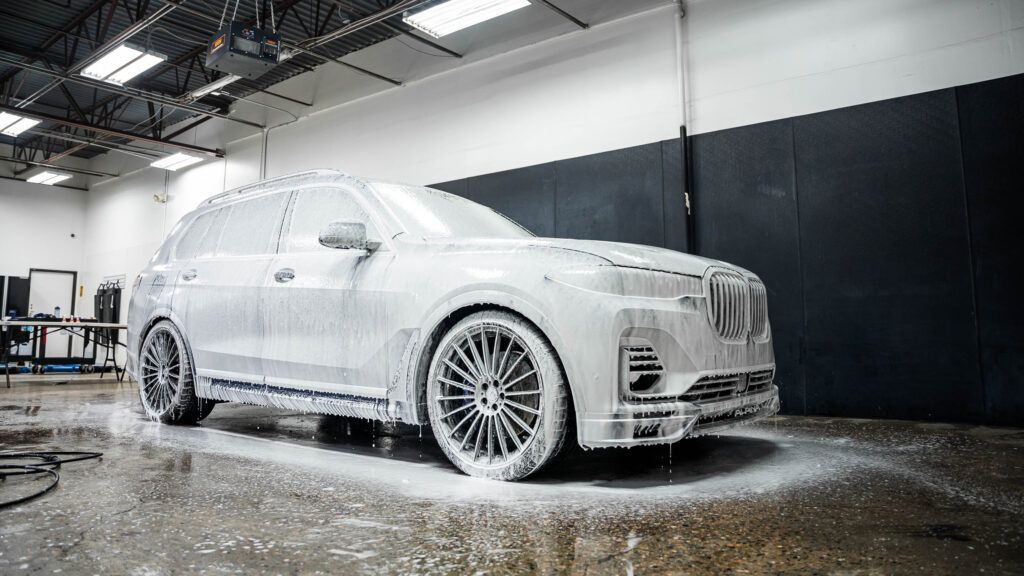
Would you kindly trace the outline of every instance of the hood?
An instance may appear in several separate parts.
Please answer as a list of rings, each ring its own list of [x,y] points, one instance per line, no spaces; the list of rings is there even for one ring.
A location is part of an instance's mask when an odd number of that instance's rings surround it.
[[[428,240],[428,244],[443,245],[460,249],[472,248],[474,252],[481,251],[527,251],[533,249],[552,249],[578,253],[587,256],[587,259],[598,258],[614,265],[697,276],[702,276],[709,267],[722,267],[742,272],[746,271],[733,265],[718,261],[662,248],[615,242],[531,237],[510,239],[488,239],[452,238]]]
[[[662,248],[625,243],[600,241],[536,238],[535,243],[540,245],[582,252],[599,257],[615,265],[683,274],[702,277],[709,267],[715,266],[741,270],[734,266],[718,261]]]

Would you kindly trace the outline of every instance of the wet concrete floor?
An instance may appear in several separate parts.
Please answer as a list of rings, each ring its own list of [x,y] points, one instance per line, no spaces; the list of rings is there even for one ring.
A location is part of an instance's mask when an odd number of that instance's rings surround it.
[[[541,476],[512,485],[461,476],[442,456],[428,430],[410,426],[388,431],[364,422],[236,405],[219,405],[199,427],[172,427],[149,422],[141,413],[134,384],[29,382],[23,376],[12,390],[0,389],[0,450],[102,450],[103,459],[64,465],[57,489],[39,499],[0,511],[0,574],[344,574],[348,573],[735,574],[1021,574],[1024,570],[1024,429],[864,420],[782,417],[720,436],[687,440],[670,447],[582,452]],[[44,479],[11,478],[0,484],[0,501],[41,488]]]

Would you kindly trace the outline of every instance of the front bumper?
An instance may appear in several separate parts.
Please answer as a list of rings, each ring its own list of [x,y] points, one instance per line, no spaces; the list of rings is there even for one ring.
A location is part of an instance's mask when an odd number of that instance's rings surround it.
[[[676,401],[625,405],[619,412],[609,414],[589,415],[581,421],[581,435],[587,438],[587,447],[625,447],[672,443],[688,436],[713,433],[738,425],[757,421],[777,413],[779,409],[778,387],[773,384],[769,389],[715,401],[696,403]]]

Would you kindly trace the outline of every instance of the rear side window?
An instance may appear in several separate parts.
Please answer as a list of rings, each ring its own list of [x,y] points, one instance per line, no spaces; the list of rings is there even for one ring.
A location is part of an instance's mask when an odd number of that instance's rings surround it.
[[[286,234],[282,239],[280,252],[285,253],[328,251],[333,250],[319,244],[319,232],[328,224],[335,221],[352,222],[360,222],[366,226],[367,238],[372,241],[380,241],[380,235],[368,214],[349,192],[337,188],[306,189],[297,193]]]
[[[240,202],[231,206],[216,252],[218,256],[239,256],[275,253],[280,232],[280,225],[288,196],[285,192]]]
[[[231,206],[219,209],[210,213],[212,217],[210,224],[197,250],[195,258],[204,258],[211,257],[215,255],[218,243],[224,229],[225,222],[230,211]]]
[[[184,232],[178,242],[175,248],[175,259],[180,260],[186,260],[194,258],[214,218],[214,212],[207,212],[198,216]]]

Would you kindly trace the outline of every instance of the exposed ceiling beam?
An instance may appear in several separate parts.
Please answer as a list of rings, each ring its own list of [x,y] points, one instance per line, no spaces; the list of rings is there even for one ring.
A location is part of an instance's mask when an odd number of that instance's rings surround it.
[[[82,76],[72,76],[62,72],[52,71],[45,68],[17,61],[16,59],[0,54],[0,62],[56,78],[61,78],[67,81],[84,85],[126,96],[163,105],[197,114],[201,114],[215,117],[261,129],[264,127],[257,123],[229,116],[219,112],[207,110],[179,102],[172,98],[161,95],[129,88],[121,87]],[[13,110],[18,114],[18,109]]]
[[[430,0],[402,0],[397,3],[342,26],[332,31],[314,38],[308,39],[299,43],[302,48],[310,50],[324,45],[344,36],[382,22],[387,19],[423,4]]]
[[[95,0],[92,4],[75,17],[59,31],[53,33],[40,47],[39,51],[44,52],[56,43],[66,33],[70,33],[94,13],[105,5],[117,0]],[[17,73],[18,69],[13,69],[0,74],[0,83],[7,81]],[[30,63],[35,60],[30,58],[26,58],[25,63]]]
[[[582,29],[588,29],[589,25],[586,23],[573,16],[564,10],[560,8],[548,0],[535,0],[559,15],[575,24]]]
[[[401,27],[387,22],[382,22],[381,25],[395,33],[403,35],[434,49],[445,53],[453,57],[462,59],[463,55],[452,50]]]
[[[79,128],[116,137],[140,141],[171,147],[215,157],[223,157],[223,150],[213,149],[151,137],[146,135],[122,131],[42,113],[24,110],[0,104],[0,111],[4,111],[60,124]]]
[[[24,164],[38,167],[51,168],[56,170],[84,175],[102,177],[116,177],[120,175],[86,169],[55,165],[50,163],[28,160],[5,156],[0,156],[0,161],[4,161],[19,164]]]
[[[165,136],[165,139],[169,140],[174,138],[204,123],[210,119],[210,117],[202,117],[189,123],[183,127]]]
[[[334,63],[391,84],[397,86],[402,85],[401,81],[393,79],[322,53],[317,52],[313,49],[303,45],[305,41],[297,43],[282,38],[282,46],[312,56],[324,62]],[[172,4],[178,6],[182,11],[190,13],[214,23],[219,23],[219,18],[191,7],[183,6],[184,0],[160,0],[166,4]],[[354,31],[350,30],[335,36],[339,29],[327,34],[333,35],[332,40]],[[405,0],[403,4],[410,3],[419,4],[429,0]],[[361,21],[361,20],[342,27],[347,28]],[[366,18],[373,18],[379,12]],[[389,8],[382,11],[392,10]]]
[[[138,20],[117,34],[110,40],[95,50],[85,58],[71,65],[66,71],[68,76],[77,74],[112,51],[129,38],[140,32],[165,16],[177,7],[173,5],[164,5],[145,18]],[[63,84],[66,78],[57,77],[21,101],[17,107],[23,107],[29,105],[58,86]]]

